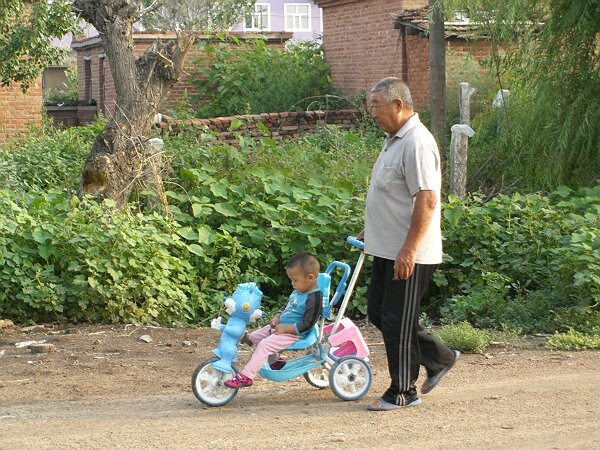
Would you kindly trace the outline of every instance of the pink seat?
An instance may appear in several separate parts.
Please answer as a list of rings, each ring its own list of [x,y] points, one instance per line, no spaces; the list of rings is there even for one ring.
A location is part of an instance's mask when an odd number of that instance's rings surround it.
[[[359,330],[353,322],[348,317],[341,320],[336,333],[328,338],[332,347],[338,347],[333,351],[333,355],[339,358],[350,355],[354,355],[362,359],[366,358],[369,354],[369,350]],[[333,328],[333,323],[324,328],[324,333],[329,333]]]

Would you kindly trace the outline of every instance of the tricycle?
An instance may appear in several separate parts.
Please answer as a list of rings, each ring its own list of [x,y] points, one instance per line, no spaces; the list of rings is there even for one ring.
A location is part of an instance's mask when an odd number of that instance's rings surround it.
[[[361,251],[353,272],[348,264],[335,260],[318,276],[317,283],[323,294],[323,310],[319,321],[306,335],[283,351],[302,352],[300,356],[287,359],[284,368],[276,370],[265,364],[258,373],[265,379],[280,382],[301,376],[311,385],[320,389],[329,387],[338,398],[347,401],[357,400],[366,395],[372,385],[372,372],[368,362],[369,350],[358,328],[344,314],[365,258],[363,242],[353,237],[348,237],[346,242]],[[261,317],[260,305],[262,293],[255,282],[240,283],[233,294],[224,300],[226,310],[230,317],[226,324],[221,324],[221,318],[213,319],[212,327],[221,331],[221,336],[218,345],[213,351],[214,356],[198,365],[192,376],[192,389],[198,400],[209,406],[221,406],[230,402],[239,391],[223,385],[225,381],[234,377],[239,372],[235,365],[239,342],[244,335],[247,324]],[[332,298],[330,293],[334,271],[339,279]]]

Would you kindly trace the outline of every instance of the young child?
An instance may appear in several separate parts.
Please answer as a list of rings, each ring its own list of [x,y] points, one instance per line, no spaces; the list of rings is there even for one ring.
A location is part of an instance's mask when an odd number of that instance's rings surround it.
[[[246,365],[233,379],[225,381],[226,386],[232,388],[238,388],[251,386],[258,372],[265,362],[269,361],[271,369],[278,370],[284,367],[285,361],[279,358],[279,352],[291,345],[309,332],[318,320],[322,311],[322,293],[317,285],[317,279],[320,269],[319,261],[311,254],[306,252],[300,252],[290,259],[285,268],[294,290],[291,294],[286,305],[274,316],[268,325],[251,333],[249,337],[252,342],[256,344],[256,348],[250,360]]]

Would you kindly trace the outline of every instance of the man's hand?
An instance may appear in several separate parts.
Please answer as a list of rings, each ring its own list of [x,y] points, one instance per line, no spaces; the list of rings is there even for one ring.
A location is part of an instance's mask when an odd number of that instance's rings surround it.
[[[409,251],[403,247],[398,254],[395,260],[394,265],[394,278],[399,279],[405,279],[409,278],[412,274],[416,263],[416,252]]]
[[[436,207],[437,197],[435,191],[423,190],[418,192],[415,196],[410,226],[403,246],[396,257],[394,265],[394,277],[400,279],[407,279],[412,275],[416,261],[416,254],[419,247],[426,234]]]

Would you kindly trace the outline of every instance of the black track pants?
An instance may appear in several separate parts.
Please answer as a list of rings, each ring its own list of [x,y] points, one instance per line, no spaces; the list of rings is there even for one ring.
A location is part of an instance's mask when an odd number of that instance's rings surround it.
[[[404,404],[411,402],[416,396],[416,382],[421,364],[425,366],[428,376],[435,374],[451,363],[454,357],[453,352],[436,338],[419,326],[419,316],[420,302],[438,265],[416,265],[412,275],[406,280],[393,280],[394,261],[375,257],[373,263],[370,288],[368,295],[368,318],[382,333],[385,346],[391,383],[383,398],[391,403]]]

